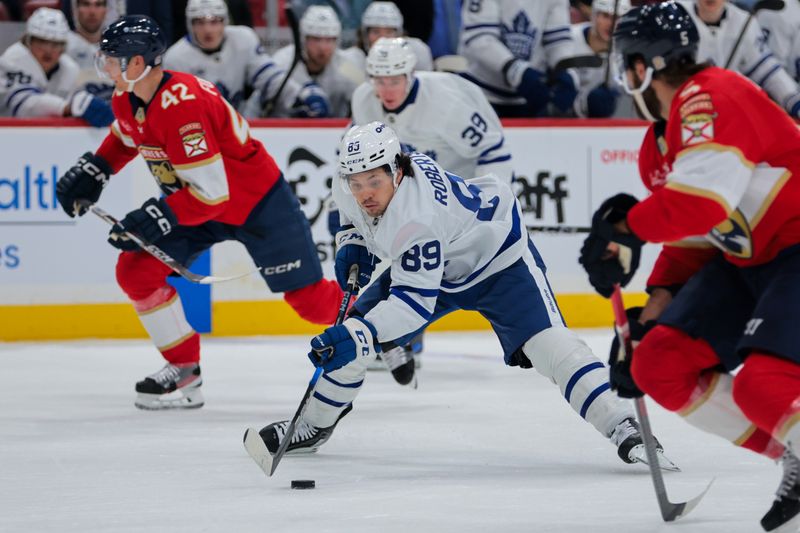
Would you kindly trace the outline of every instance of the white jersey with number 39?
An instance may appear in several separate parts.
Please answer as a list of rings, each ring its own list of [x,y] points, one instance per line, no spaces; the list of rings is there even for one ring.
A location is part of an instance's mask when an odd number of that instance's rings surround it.
[[[417,72],[406,102],[399,108],[390,112],[385,110],[376,95],[372,83],[368,82],[358,87],[353,95],[353,124],[362,125],[374,121],[384,122],[396,132],[405,152],[419,152],[427,154],[449,171],[466,179],[491,173],[510,184],[512,179],[511,155],[505,142],[502,126],[496,114],[478,87],[454,74],[434,72]]]
[[[439,291],[458,292],[465,290],[512,264],[521,257],[527,245],[527,234],[521,223],[520,207],[510,188],[495,176],[489,175],[466,181],[449,173],[425,154],[415,153],[411,155],[414,176],[403,178],[383,215],[373,220],[362,210],[347,189],[346,182],[338,177],[332,188],[334,199],[340,209],[343,224],[352,224],[364,238],[368,251],[391,263],[391,296],[374,307],[365,317],[375,326],[380,343],[392,340],[412,332],[426,323],[434,309]]]

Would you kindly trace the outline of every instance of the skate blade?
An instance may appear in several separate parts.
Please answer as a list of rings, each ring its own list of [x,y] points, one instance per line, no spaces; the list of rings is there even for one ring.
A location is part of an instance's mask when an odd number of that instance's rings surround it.
[[[197,387],[193,387],[189,389],[179,389],[167,394],[161,395],[142,393],[137,393],[137,397],[134,403],[135,407],[144,410],[194,409],[201,408],[204,404],[204,399],[201,390]]]
[[[258,430],[253,427],[246,429],[243,440],[245,449],[250,456],[267,476],[271,476],[271,471],[273,462],[273,458],[260,435]]]
[[[632,461],[647,465],[648,463],[645,449],[643,444],[641,444],[633,447],[630,451],[628,455]],[[665,471],[680,472],[681,470],[677,465],[664,455],[663,451],[656,450],[660,469]]]
[[[796,533],[800,527],[800,513],[788,521],[776,528],[770,531],[770,533]]]

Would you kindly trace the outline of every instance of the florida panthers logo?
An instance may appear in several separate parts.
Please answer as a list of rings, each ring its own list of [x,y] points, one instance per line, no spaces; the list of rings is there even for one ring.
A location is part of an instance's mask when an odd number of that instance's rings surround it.
[[[728,254],[741,259],[748,259],[752,257],[753,253],[753,248],[751,232],[748,222],[740,210],[736,209],[730,215],[728,219],[715,227],[707,234],[707,238],[716,246]]]
[[[501,24],[500,28],[501,34],[501,40],[517,59],[529,60],[531,58],[533,47],[537,33],[537,29],[533,27],[530,20],[524,11],[520,11],[513,19],[511,27]]]
[[[155,146],[139,146],[139,152],[143,157],[147,164],[148,168],[154,177],[158,185],[165,194],[169,195],[179,190],[185,186],[184,182],[180,180],[166,153],[162,148]]]

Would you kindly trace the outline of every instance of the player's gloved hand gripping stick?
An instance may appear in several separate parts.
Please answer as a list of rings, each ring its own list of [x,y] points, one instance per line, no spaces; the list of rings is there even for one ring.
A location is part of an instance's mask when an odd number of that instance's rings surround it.
[[[641,435],[643,440],[649,468],[663,520],[667,522],[674,521],[690,512],[706,494],[714,480],[712,479],[702,493],[686,502],[673,503],[669,501],[658,459],[656,448],[656,442],[652,432],[644,398],[640,397],[634,399],[636,415],[641,427]],[[620,284],[616,283],[610,296],[615,319],[616,331],[620,344],[623,348],[619,353],[619,362],[622,363],[624,358],[630,359],[633,351],[628,320],[623,301]]]
[[[274,455],[270,453],[257,429],[251,427],[246,430],[244,436],[244,445],[246,450],[251,457],[268,476],[272,476],[292,439],[297,424],[309,403],[317,382],[323,371],[323,366],[318,366],[315,371],[295,414],[285,432],[282,442]],[[334,325],[339,325],[343,322],[352,297],[357,293],[359,288],[358,281],[359,270],[358,265],[353,265],[350,269],[347,284],[347,289],[344,294],[336,320]]]
[[[150,254],[184,278],[192,282],[200,284],[208,284],[233,280],[247,276],[259,270],[257,269],[246,273],[230,276],[220,276],[202,275],[192,272],[158,247],[148,241],[133,233],[129,232],[125,232],[127,237],[140,248],[144,251]],[[100,208],[87,202],[81,202],[81,208],[90,210],[94,214],[112,226],[119,224],[119,221],[114,217]]]

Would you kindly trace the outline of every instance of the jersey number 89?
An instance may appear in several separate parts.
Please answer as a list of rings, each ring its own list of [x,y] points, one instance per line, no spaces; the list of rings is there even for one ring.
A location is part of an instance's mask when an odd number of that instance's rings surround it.
[[[402,268],[409,272],[416,272],[423,268],[428,271],[435,270],[441,263],[441,253],[439,241],[431,241],[421,245],[416,245],[412,247],[403,254],[401,261]]]

